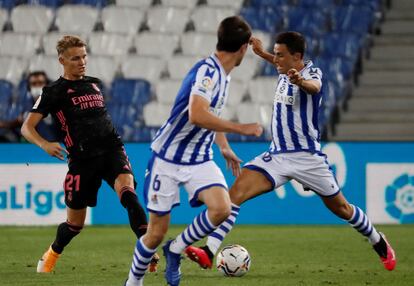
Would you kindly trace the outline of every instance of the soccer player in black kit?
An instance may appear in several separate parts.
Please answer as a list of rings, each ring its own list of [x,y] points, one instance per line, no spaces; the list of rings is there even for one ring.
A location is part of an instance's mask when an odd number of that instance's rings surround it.
[[[64,67],[64,74],[58,80],[43,88],[43,93],[35,103],[31,112],[22,125],[22,134],[28,141],[37,145],[50,155],[63,161],[66,153],[69,169],[64,182],[65,200],[67,211],[67,221],[62,223],[58,227],[55,240],[39,261],[36,272],[47,273],[52,271],[60,254],[73,238],[80,233],[84,224],[87,207],[96,207],[97,193],[103,179],[115,190],[119,197],[121,203],[127,210],[131,227],[138,239],[146,232],[147,222],[146,214],[138,201],[135,191],[135,183],[131,167],[122,142],[113,125],[105,107],[104,99],[99,87],[101,83],[99,79],[85,76],[87,59],[86,45],[80,38],[73,36],[64,36],[57,44],[57,50],[60,64]],[[57,142],[50,142],[41,137],[35,128],[38,124],[47,114],[51,114],[60,131],[61,137],[66,149]]]

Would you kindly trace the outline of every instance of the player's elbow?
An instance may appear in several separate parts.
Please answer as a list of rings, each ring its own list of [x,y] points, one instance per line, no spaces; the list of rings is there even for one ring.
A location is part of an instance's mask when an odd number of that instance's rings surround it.
[[[191,110],[189,112],[189,122],[194,125],[199,126],[202,124],[202,119],[199,113],[195,112]]]
[[[24,121],[20,129],[22,136],[27,139],[28,133],[29,133],[27,123],[28,122]]]

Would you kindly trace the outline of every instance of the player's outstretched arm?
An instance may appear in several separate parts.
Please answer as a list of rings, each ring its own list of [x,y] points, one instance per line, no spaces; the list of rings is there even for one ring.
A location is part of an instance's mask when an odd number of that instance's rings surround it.
[[[301,89],[310,94],[316,94],[320,91],[321,87],[320,82],[319,82],[315,80],[305,80],[296,69],[290,69],[287,73],[288,76],[291,83],[296,85]]]
[[[215,142],[219,147],[222,155],[226,161],[226,163],[227,169],[231,169],[234,176],[239,176],[241,172],[240,164],[243,160],[239,159],[230,146],[226,137],[225,133],[221,132],[217,132],[216,135]]]
[[[219,132],[223,132],[238,133],[244,135],[256,136],[259,137],[263,132],[263,128],[257,123],[241,124],[222,119],[215,115],[209,111],[210,104],[207,100],[200,96],[196,95],[190,95],[189,112],[189,119],[191,123],[199,127]]]
[[[67,150],[62,147],[58,142],[50,142],[46,140],[36,131],[36,127],[43,118],[43,115],[40,113],[36,113],[32,113],[31,112],[23,123],[21,130],[22,135],[30,142],[37,145],[50,155],[64,161],[64,153],[68,154]]]
[[[249,41],[249,43],[252,47],[253,52],[264,59],[272,64],[274,64],[274,55],[264,50],[261,40],[255,37],[251,37]]]

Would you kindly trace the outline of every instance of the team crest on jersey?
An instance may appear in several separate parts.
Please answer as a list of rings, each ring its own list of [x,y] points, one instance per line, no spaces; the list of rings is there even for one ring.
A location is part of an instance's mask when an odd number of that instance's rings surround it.
[[[40,103],[41,99],[41,94],[36,101],[33,107],[33,109],[37,109]]]
[[[98,92],[100,92],[100,90],[98,86],[94,83],[91,84],[94,89]]]

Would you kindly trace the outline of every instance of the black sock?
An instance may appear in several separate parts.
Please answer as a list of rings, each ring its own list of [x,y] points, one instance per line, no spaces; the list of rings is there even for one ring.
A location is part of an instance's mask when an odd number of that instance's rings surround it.
[[[203,249],[207,254],[211,261],[212,259],[213,261],[214,255],[211,251],[207,245],[200,248]]]
[[[387,256],[387,245],[385,241],[381,235],[380,241],[374,245],[373,246],[374,250],[378,253],[378,255],[384,258],[388,257]]]
[[[146,233],[147,227],[147,219],[146,214],[144,210],[138,201],[138,199],[132,188],[128,187],[124,187],[121,191],[121,203],[126,209],[128,213],[129,220],[131,228],[136,235],[138,239]]]
[[[62,253],[65,246],[68,245],[72,238],[79,234],[83,227],[81,226],[75,226],[70,224],[66,222],[59,224],[57,231],[56,238],[51,247],[55,252],[59,254]]]

